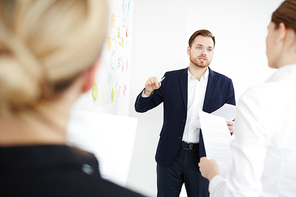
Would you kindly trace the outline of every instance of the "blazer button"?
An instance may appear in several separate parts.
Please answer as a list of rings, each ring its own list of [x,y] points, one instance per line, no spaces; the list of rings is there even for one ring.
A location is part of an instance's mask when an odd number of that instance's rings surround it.
[[[185,119],[183,119],[182,121],[184,124],[185,120]]]
[[[177,137],[180,139],[181,139],[181,136]]]

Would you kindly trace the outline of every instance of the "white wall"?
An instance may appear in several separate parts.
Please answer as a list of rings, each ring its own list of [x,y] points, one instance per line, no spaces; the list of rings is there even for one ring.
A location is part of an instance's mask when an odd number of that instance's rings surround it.
[[[143,88],[146,80],[151,76],[157,76],[159,79],[166,71],[183,68],[188,66],[188,58],[186,54],[186,49],[188,40],[192,33],[199,29],[205,28],[211,31],[216,37],[216,45],[214,58],[210,67],[214,70],[226,75],[233,79],[237,101],[246,89],[256,84],[264,82],[274,71],[267,66],[267,60],[265,54],[265,38],[267,34],[267,26],[270,20],[271,14],[283,0],[210,0],[206,1],[196,0],[136,0],[134,2],[132,58],[131,67],[132,67],[131,78],[130,103],[129,116],[138,118],[138,126],[132,159],[128,179],[128,187],[135,189],[149,196],[156,196],[156,163],[154,159],[155,152],[162,123],[162,105],[148,112],[141,114],[134,112],[134,106],[135,98]]]
[[[148,113],[138,114],[134,111],[134,102],[137,95],[143,88],[147,78],[151,76],[161,77],[165,71],[184,67],[184,54],[186,51],[186,36],[187,6],[184,2],[177,0],[134,0],[133,32],[132,67],[131,75],[130,116],[138,118],[138,126],[128,181],[128,186],[136,189],[150,196],[155,196],[156,188],[156,163],[154,157],[162,121],[162,106],[156,108]]]

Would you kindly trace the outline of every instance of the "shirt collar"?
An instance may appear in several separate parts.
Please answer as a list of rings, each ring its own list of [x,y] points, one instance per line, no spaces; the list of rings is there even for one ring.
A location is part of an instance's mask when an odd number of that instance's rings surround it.
[[[201,80],[206,80],[208,78],[209,74],[209,69],[207,68],[206,72],[202,75]],[[197,80],[190,72],[188,68],[188,80]]]

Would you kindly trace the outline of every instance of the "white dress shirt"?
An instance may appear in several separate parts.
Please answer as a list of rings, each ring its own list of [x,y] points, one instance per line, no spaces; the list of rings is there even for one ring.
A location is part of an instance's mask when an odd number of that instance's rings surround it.
[[[207,84],[208,80],[209,70],[208,68],[201,78],[200,81],[193,77],[191,73],[190,73],[188,68],[188,90],[187,117],[182,140],[183,141],[190,143],[199,143],[200,125],[198,111],[199,107],[202,109],[204,101]],[[144,94],[144,89],[141,96],[144,98],[148,97],[148,96]]]
[[[191,73],[190,73],[188,68],[188,90],[187,117],[182,140],[183,141],[190,143],[198,143],[199,141],[200,127],[198,109],[203,107],[204,100],[207,84],[209,72],[208,68],[201,78],[200,81],[193,77]]]
[[[223,179],[220,175],[215,176],[210,182],[209,189],[211,197],[270,197],[296,197],[296,65],[289,65],[278,69],[274,75],[263,84],[250,89],[242,96],[238,104],[238,111],[235,125],[234,140],[232,144],[233,154],[233,163],[227,178]]]

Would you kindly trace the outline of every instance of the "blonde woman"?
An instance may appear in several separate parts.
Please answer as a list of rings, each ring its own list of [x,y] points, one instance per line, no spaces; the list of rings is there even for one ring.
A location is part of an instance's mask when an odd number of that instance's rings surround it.
[[[0,0],[0,7],[0,140],[0,196],[83,196],[141,196],[133,192],[127,190],[102,179],[100,175],[97,161],[92,154],[70,147],[66,146],[66,128],[71,106],[81,93],[88,91],[92,86],[98,64],[97,59],[101,53],[101,49],[105,39],[108,18],[107,4],[106,0]]]
[[[266,53],[269,67],[278,69],[274,75],[263,84],[250,89],[242,96],[238,105],[238,114],[236,120],[233,146],[233,164],[228,175],[225,180],[220,176],[218,168],[214,161],[206,158],[202,158],[199,164],[202,175],[210,181],[209,190],[212,197],[257,197],[261,196],[268,197],[296,197],[295,179],[296,175],[296,124],[295,120],[296,116],[296,11],[296,0],[286,0],[273,12],[270,23],[268,26],[268,34],[266,38]]]

